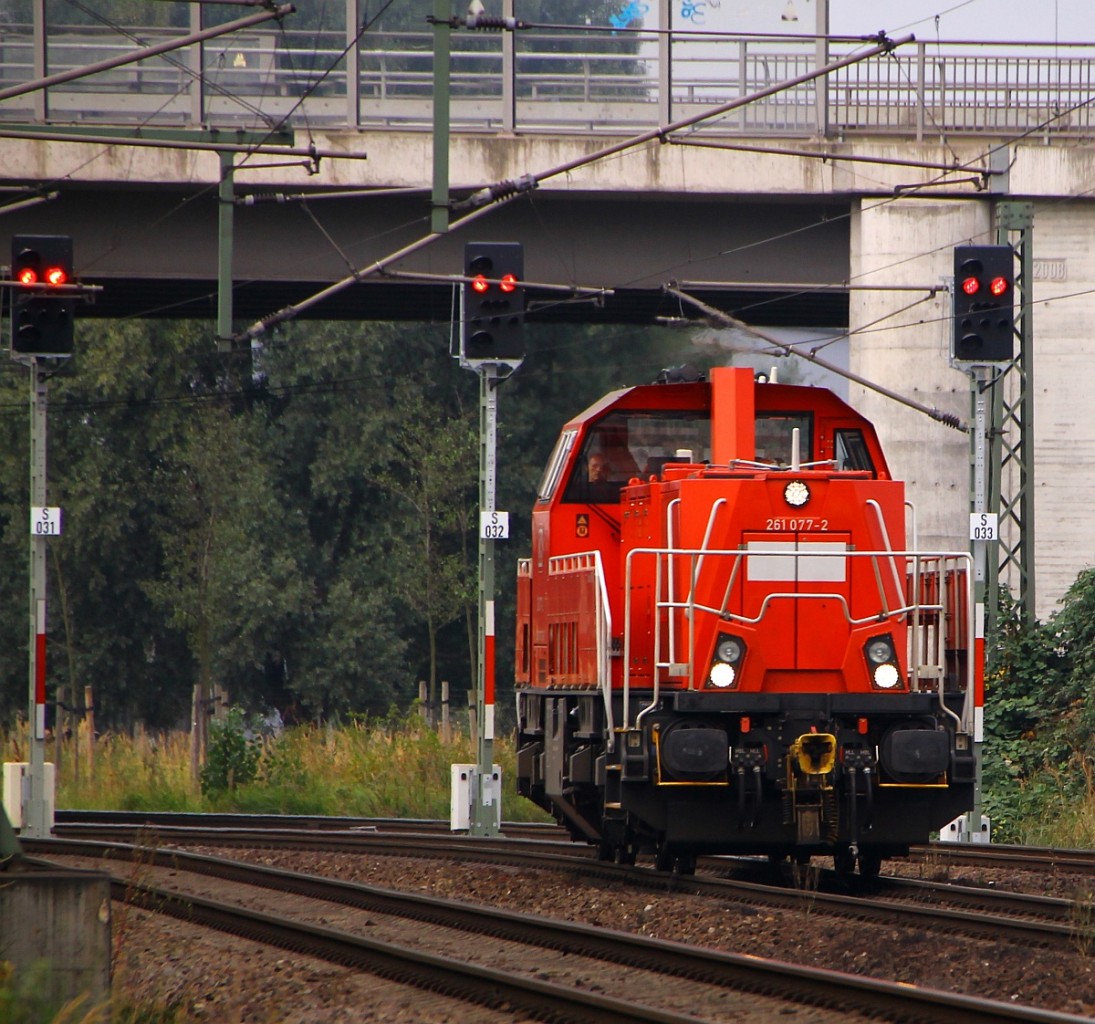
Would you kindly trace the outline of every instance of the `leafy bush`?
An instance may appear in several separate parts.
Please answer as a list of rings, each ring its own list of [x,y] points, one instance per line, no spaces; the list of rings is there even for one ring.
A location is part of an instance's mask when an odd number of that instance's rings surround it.
[[[996,841],[1061,843],[1066,835],[1068,845],[1090,845],[1095,837],[1085,823],[1095,818],[1095,789],[1092,785],[1092,764],[1095,757],[1095,693],[1095,571],[1082,572],[1062,600],[1062,608],[1045,624],[1023,625],[1012,602],[1006,596],[991,641],[986,672],[984,767],[985,808],[993,820],[993,837]]]
[[[207,796],[220,792],[234,790],[238,786],[251,782],[256,778],[262,754],[261,720],[256,716],[247,719],[240,707],[231,707],[223,719],[214,721],[211,725],[205,763],[200,772],[200,782],[202,793]]]

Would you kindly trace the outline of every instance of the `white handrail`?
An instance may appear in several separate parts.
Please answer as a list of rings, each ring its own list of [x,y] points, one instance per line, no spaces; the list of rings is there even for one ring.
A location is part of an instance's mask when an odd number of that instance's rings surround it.
[[[877,565],[878,559],[909,561],[914,570],[912,592],[906,597],[903,585],[898,592],[904,598],[899,606],[855,618],[846,595],[835,591],[806,593],[791,591],[776,591],[764,595],[755,616],[729,612],[730,593],[745,558],[766,553],[741,549],[714,549],[638,548],[628,552],[625,565],[625,605],[623,691],[625,723],[630,723],[631,660],[630,656],[631,584],[636,560],[649,557],[655,560],[655,595],[661,595],[663,566],[671,566],[680,558],[732,559],[731,580],[720,608],[696,602],[694,585],[686,600],[656,599],[654,613],[654,657],[651,700],[640,711],[635,724],[656,706],[660,697],[661,673],[677,663],[661,657],[660,641],[663,612],[671,626],[677,613],[685,612],[690,618],[694,642],[696,615],[712,615],[720,621],[752,626],[761,623],[775,601],[826,601],[838,604],[849,626],[859,627],[888,618],[900,620],[911,615],[914,625],[906,654],[909,680],[918,682],[930,667],[938,678],[937,690],[941,709],[962,727],[971,716],[974,681],[975,622],[972,588],[967,586],[967,611],[964,636],[955,639],[967,651],[966,666],[967,705],[960,719],[943,701],[945,643],[946,585],[948,573],[960,573],[964,566],[966,581],[972,580],[972,555],[968,552],[931,552],[883,550],[810,550],[780,552],[780,556],[799,560],[803,558],[869,559]],[[937,577],[938,600],[924,602],[920,578],[929,573]],[[924,614],[932,617],[931,650],[921,651],[919,627]],[[689,651],[687,670],[690,688],[695,680],[695,647]]]

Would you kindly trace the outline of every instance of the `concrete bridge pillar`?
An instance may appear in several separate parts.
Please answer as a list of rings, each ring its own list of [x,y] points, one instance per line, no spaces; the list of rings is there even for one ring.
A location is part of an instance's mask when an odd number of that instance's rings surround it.
[[[850,293],[851,370],[924,404],[969,421],[969,377],[949,365],[951,297],[944,284],[953,274],[953,248],[959,241],[994,242],[988,201],[937,201],[915,198],[893,199],[865,198],[853,204],[850,262],[852,283],[871,287]],[[909,493],[915,495],[920,548],[958,550],[968,546],[969,436],[854,383],[850,390],[850,401],[876,423],[894,475],[906,481]]]

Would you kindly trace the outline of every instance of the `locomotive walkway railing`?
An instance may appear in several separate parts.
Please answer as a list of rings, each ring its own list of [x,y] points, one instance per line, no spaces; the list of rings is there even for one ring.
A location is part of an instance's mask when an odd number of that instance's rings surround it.
[[[357,37],[356,26],[314,31],[294,30],[290,17],[284,27],[240,32],[0,102],[0,123],[40,122],[222,128],[427,129],[432,126],[433,78],[432,32],[366,32]],[[809,72],[817,63],[815,39],[807,37],[613,31],[488,33],[452,32],[452,129],[457,132],[632,132],[675,120]],[[742,108],[701,128],[704,135],[853,137],[867,134],[931,140],[962,135],[1013,136],[1029,132],[1044,140],[1089,136],[1095,128],[1095,44],[931,42],[910,43],[887,56],[847,67],[829,76],[825,89],[806,84]],[[194,23],[176,27],[0,23],[0,90],[193,32]],[[852,54],[863,43],[834,37],[829,42],[830,60]],[[197,9],[197,4],[163,5]]]
[[[829,542],[818,532],[816,541],[754,543],[747,550],[698,548],[642,548],[629,551],[625,568],[624,721],[630,722],[630,659],[629,630],[632,619],[631,596],[633,578],[653,579],[655,592],[653,693],[647,708],[657,707],[661,682],[671,677],[685,680],[691,689],[698,678],[695,645],[697,625],[703,615],[722,623],[758,626],[775,606],[789,602],[823,601],[839,609],[850,627],[887,621],[907,623],[905,661],[910,689],[938,693],[941,706],[971,732],[974,724],[974,616],[972,588],[960,583],[972,579],[972,555],[964,552],[940,552],[852,550],[842,543]],[[868,561],[878,589],[877,604],[866,616],[855,617],[847,601],[852,559]],[[960,674],[966,694],[962,716],[957,716],[943,703],[943,689],[948,673],[948,658],[957,650],[964,654],[949,667]],[[746,581],[773,585],[749,613],[732,611]],[[701,574],[709,566],[711,579],[726,580],[719,605],[708,604],[696,594],[712,592]],[[904,577],[894,588],[879,565],[900,564]],[[812,590],[798,588],[800,582],[810,582]]]
[[[612,680],[610,664],[612,645],[612,617],[601,551],[591,551],[551,557],[548,561],[548,575],[558,581],[565,578],[570,581],[570,588],[553,591],[562,606],[558,607],[549,599],[548,607],[549,619],[557,614],[569,624],[573,623],[573,631],[566,631],[566,639],[554,634],[553,625],[549,624],[549,662],[553,672],[560,670],[567,661],[578,670],[581,659],[578,649],[577,623],[573,621],[574,612],[578,612],[595,622],[596,649],[592,652],[595,666],[598,687],[602,692],[607,714],[608,735],[613,735],[614,726],[611,693]],[[573,645],[573,651],[565,654],[557,649],[562,644]],[[518,571],[531,572],[530,565]]]

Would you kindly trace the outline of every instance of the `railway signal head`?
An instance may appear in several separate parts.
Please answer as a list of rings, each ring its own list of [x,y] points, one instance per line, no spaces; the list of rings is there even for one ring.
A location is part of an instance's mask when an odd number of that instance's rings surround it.
[[[973,363],[1007,362],[1014,358],[1015,319],[1014,314],[1014,255],[1011,246],[1005,245],[959,246],[954,251],[955,279],[953,333],[953,355],[955,360]]]
[[[65,357],[72,355],[73,347],[75,301],[69,292],[58,291],[59,287],[73,283],[73,244],[70,236],[50,235],[14,235],[12,239],[11,277],[15,284],[13,291],[11,348],[14,353],[38,356]]]
[[[461,360],[469,364],[497,363],[515,365],[520,363],[525,356],[523,332],[525,305],[525,291],[523,281],[523,245],[513,242],[470,242],[465,245],[461,325]]]

